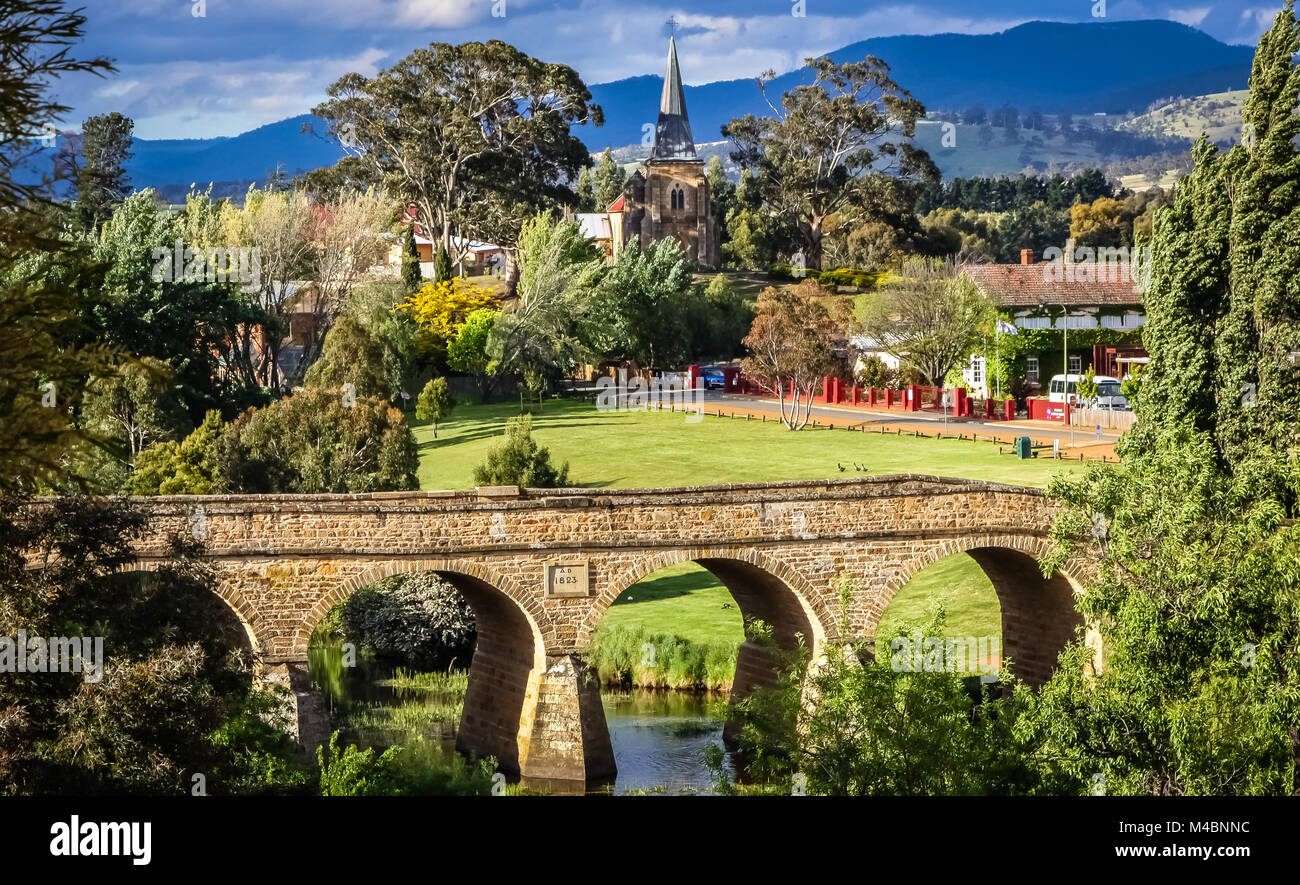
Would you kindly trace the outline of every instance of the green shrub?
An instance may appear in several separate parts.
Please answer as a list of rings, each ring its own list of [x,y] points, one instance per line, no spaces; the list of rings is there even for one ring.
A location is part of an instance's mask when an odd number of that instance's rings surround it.
[[[491,757],[472,761],[423,742],[407,747],[391,747],[378,755],[372,747],[362,750],[352,744],[340,749],[339,733],[331,735],[327,754],[325,747],[318,748],[317,757],[320,770],[320,793],[325,796],[491,795],[497,760]]]
[[[528,488],[553,488],[567,485],[569,466],[567,462],[557,470],[551,463],[549,450],[538,445],[531,435],[532,415],[525,415],[509,419],[503,440],[491,448],[484,463],[474,468],[473,475],[475,483],[480,486],[513,485]]]
[[[694,642],[672,634],[650,633],[644,627],[604,626],[595,632],[588,654],[588,664],[594,668],[601,683],[606,685],[705,690],[728,690],[733,682],[738,648],[737,642]]]
[[[468,667],[476,639],[476,626],[473,612],[458,591],[431,572],[386,579],[356,592],[338,608],[337,626],[348,640],[373,651],[378,659],[424,670],[445,669],[455,662]]]

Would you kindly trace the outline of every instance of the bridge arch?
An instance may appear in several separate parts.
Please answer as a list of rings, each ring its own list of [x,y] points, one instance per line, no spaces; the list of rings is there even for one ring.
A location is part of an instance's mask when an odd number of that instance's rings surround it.
[[[585,645],[602,617],[619,596],[642,579],[666,567],[690,561],[709,571],[727,588],[746,622],[756,618],[770,627],[777,648],[791,652],[801,640],[815,660],[822,653],[829,630],[837,623],[826,609],[824,599],[804,576],[787,564],[753,548],[725,546],[664,551],[642,558],[609,580],[591,608],[587,620],[579,630],[580,643]],[[749,696],[756,687],[773,685],[777,680],[781,662],[770,646],[749,640],[747,628],[745,640],[739,645],[730,697],[733,704]],[[722,731],[726,743],[734,742],[740,722],[731,718]]]
[[[264,620],[257,608],[244,598],[235,583],[218,573],[216,586],[208,588],[211,594],[225,604],[226,608],[242,629],[252,661],[252,667],[255,674],[260,672],[265,661],[264,654],[269,644],[263,639],[265,627]],[[174,563],[158,560],[135,560],[124,564],[116,570],[118,574],[137,573],[153,573]]]
[[[1004,534],[955,538],[929,545],[899,565],[887,582],[871,616],[873,629],[896,594],[920,571],[944,558],[957,553],[965,553],[975,560],[992,584],[1001,608],[1003,656],[1011,660],[1013,672],[1030,685],[1040,685],[1050,679],[1060,653],[1085,624],[1075,605],[1077,595],[1083,591],[1079,582],[1069,571],[1059,571],[1047,578],[1043,577],[1038,561],[1049,552],[1050,542],[1044,537],[1032,535]]]
[[[594,630],[615,600],[629,588],[646,577],[666,567],[685,562],[695,562],[715,575],[735,598],[743,616],[759,618],[772,626],[778,640],[784,644],[799,633],[814,652],[820,649],[836,622],[821,596],[805,577],[789,565],[753,548],[725,546],[662,551],[639,558],[629,567],[611,577],[593,602],[577,636],[580,648],[588,643]]]
[[[543,626],[551,627],[544,611],[511,580],[478,561],[436,559],[395,561],[379,564],[340,582],[315,603],[295,633],[294,648],[305,651],[312,632],[330,610],[360,589],[390,576],[430,572],[456,589],[474,612],[477,635],[460,724],[457,733],[457,749],[483,756],[495,755],[502,770],[518,772],[526,749],[527,694],[538,674],[547,668]]]
[[[305,659],[307,646],[317,625],[334,606],[344,601],[360,589],[386,578],[404,574],[433,572],[464,594],[472,606],[473,602],[459,584],[464,583],[471,593],[483,589],[478,585],[485,585],[500,596],[504,596],[521,613],[534,643],[541,645],[553,632],[551,619],[535,595],[527,592],[512,579],[479,561],[456,559],[429,559],[425,560],[395,560],[378,563],[334,585],[314,603],[295,629],[292,645],[295,654]]]

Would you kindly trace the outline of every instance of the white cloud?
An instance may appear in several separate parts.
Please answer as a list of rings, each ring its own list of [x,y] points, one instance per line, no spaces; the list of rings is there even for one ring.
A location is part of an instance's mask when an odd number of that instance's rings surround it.
[[[1168,15],[1170,19],[1185,25],[1196,27],[1202,23],[1208,14],[1212,11],[1212,7],[1205,7],[1184,9],[1170,9]]]
[[[139,65],[121,65],[121,74],[94,93],[92,101],[76,110],[80,118],[108,110],[119,110],[135,120],[135,134],[142,138],[200,138],[235,134],[305,112],[325,97],[325,86],[351,70],[373,75],[388,52],[370,47],[350,57],[293,62],[260,60],[225,62],[211,60]]]

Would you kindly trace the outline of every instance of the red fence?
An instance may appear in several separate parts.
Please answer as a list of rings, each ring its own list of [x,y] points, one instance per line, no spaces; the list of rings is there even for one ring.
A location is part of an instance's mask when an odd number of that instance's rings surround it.
[[[824,405],[837,404],[861,406],[876,409],[941,413],[945,411],[943,388],[921,385],[913,385],[900,390],[851,386],[836,378],[824,378],[819,388],[815,389],[814,403]],[[975,399],[968,396],[966,388],[958,387],[948,391],[947,413],[954,417],[968,417],[983,420],[1013,420],[1016,416],[1015,400]],[[741,376],[735,380],[734,389],[741,394],[768,397],[776,396],[774,390]],[[787,390],[787,398],[793,394],[793,390]]]
[[[985,420],[1014,420],[1016,416],[1016,403],[1014,399],[1001,400],[990,398],[986,399],[972,399],[968,400],[971,404],[971,414],[975,417]]]

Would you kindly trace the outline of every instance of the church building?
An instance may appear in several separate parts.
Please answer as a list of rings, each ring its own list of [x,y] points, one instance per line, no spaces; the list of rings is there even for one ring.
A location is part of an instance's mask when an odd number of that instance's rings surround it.
[[[642,168],[632,175],[622,195],[607,209],[614,257],[635,237],[644,249],[655,241],[668,237],[676,238],[697,268],[712,269],[720,266],[719,243],[703,160],[697,157],[688,119],[674,39],[670,37],[667,65],[652,153]]]

